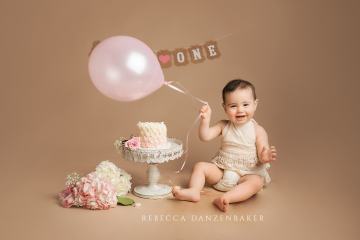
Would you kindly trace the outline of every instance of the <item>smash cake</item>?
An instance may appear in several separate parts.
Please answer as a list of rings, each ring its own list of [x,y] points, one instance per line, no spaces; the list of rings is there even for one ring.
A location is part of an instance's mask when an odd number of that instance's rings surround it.
[[[165,149],[170,147],[170,143],[168,142],[167,133],[167,128],[164,122],[138,122],[137,126],[138,126],[139,131],[140,145],[141,148],[152,149]]]
[[[173,138],[168,138],[167,133],[167,128],[164,122],[138,122],[137,125],[139,133],[134,136],[133,134],[130,138],[120,137],[114,141],[114,145],[117,150],[121,153],[124,159],[133,161],[137,162],[154,163],[161,163],[180,158],[184,152],[182,143],[180,140]]]

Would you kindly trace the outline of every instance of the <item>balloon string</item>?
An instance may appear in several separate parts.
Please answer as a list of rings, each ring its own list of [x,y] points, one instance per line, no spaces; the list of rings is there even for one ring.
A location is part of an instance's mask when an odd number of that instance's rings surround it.
[[[182,165],[180,169],[176,171],[176,173],[180,173],[183,169],[186,164],[188,157],[189,148],[188,144],[189,142],[189,138],[190,134],[194,127],[197,123],[200,118],[200,114],[199,114],[194,121],[191,126],[188,130],[186,136],[185,148],[184,153],[184,157]]]
[[[199,102],[207,105],[209,103],[193,95],[179,82],[169,81],[170,82],[165,82],[165,85],[181,93],[188,95],[194,100],[200,101]],[[177,87],[173,85],[175,84],[179,85],[182,89],[180,89]],[[182,90],[183,89],[185,90]]]
[[[208,102],[205,101],[193,95],[184,87],[178,82],[168,81],[170,82],[165,82],[165,85],[172,89],[190,97],[194,102],[195,100],[201,103],[208,105]],[[188,147],[189,141],[189,137],[191,132],[199,120],[200,118],[200,113],[193,122],[187,132],[186,137],[184,155],[183,162],[180,169],[176,171],[176,173],[180,173],[183,169],[188,159],[189,145]],[[176,84],[180,87],[178,87],[173,84]]]

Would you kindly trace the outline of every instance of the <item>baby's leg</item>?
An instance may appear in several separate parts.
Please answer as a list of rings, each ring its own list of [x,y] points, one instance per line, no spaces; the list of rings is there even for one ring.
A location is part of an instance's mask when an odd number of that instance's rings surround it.
[[[244,201],[248,199],[262,189],[264,182],[263,177],[256,175],[246,175],[242,177],[243,181],[231,190],[227,192],[221,196],[215,199],[213,203],[221,210],[225,212],[226,212],[229,205],[229,203]]]
[[[194,166],[189,185],[189,188],[184,189],[180,189],[180,187],[176,186],[173,189],[173,194],[176,199],[181,200],[196,202],[200,200],[200,192],[204,186],[206,181],[207,182],[212,185],[218,182],[222,177],[223,171],[218,168],[215,164],[206,162],[199,162]]]

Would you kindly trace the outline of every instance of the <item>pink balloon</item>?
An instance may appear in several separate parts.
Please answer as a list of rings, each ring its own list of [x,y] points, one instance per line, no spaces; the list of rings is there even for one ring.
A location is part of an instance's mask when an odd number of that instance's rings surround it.
[[[89,65],[88,65],[90,77],[96,88],[105,95],[115,100],[122,101],[132,101],[140,99],[150,94],[160,88],[164,83],[164,76],[160,65],[155,54],[148,46],[139,40],[128,36],[115,36],[104,40],[97,45],[93,50],[89,58]]]

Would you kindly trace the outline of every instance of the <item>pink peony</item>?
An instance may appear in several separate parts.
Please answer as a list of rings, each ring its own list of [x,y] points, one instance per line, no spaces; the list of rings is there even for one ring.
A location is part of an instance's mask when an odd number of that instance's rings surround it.
[[[108,209],[117,205],[117,201],[116,192],[114,186],[108,181],[104,179],[99,177],[95,173],[91,173],[86,176],[81,178],[81,179],[76,185],[79,191],[79,196],[78,201],[80,205],[86,208],[91,209]]]
[[[98,209],[102,210],[104,209],[108,209],[117,205],[117,201],[116,192],[114,187],[111,183],[104,179],[99,177],[94,173],[90,173],[78,181],[75,186],[70,186],[63,190],[59,195],[60,202],[63,207],[79,206],[93,210]]]
[[[133,150],[136,149],[138,149],[140,146],[140,137],[132,137],[131,139],[125,142],[125,147],[127,147]]]
[[[77,187],[71,186],[67,186],[63,191],[58,194],[60,202],[60,204],[64,207],[69,208],[73,206],[74,205],[78,206],[78,203],[77,205],[76,200],[78,196],[78,192]]]

